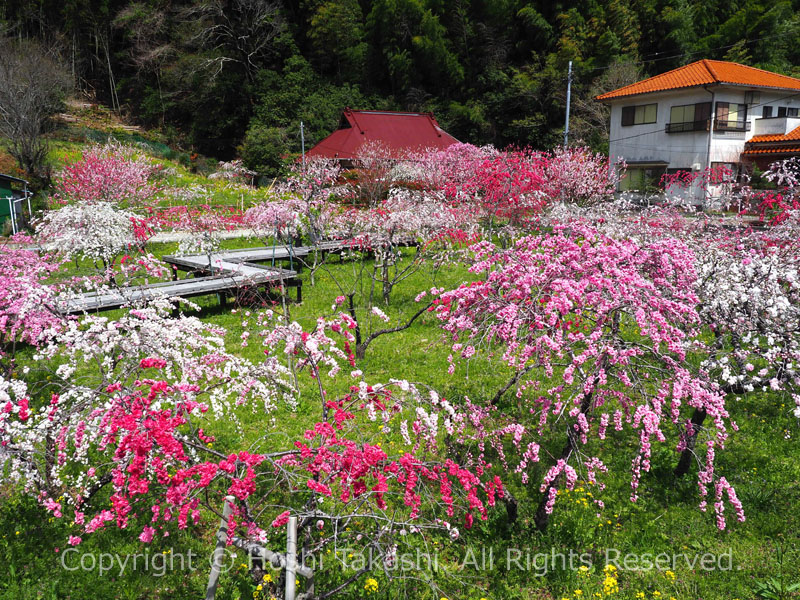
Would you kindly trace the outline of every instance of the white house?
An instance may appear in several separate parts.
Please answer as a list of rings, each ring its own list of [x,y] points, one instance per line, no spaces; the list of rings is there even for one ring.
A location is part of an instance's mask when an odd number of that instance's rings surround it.
[[[800,126],[800,79],[786,76],[730,62],[710,60],[702,60],[598,96],[596,100],[607,104],[611,107],[609,156],[612,162],[623,158],[627,164],[627,172],[620,182],[620,191],[642,191],[649,186],[657,186],[664,174],[685,171],[703,172],[707,169],[725,165],[735,173],[741,169],[746,142],[753,142],[748,144],[748,155],[757,155],[761,141],[797,140]],[[701,185],[696,184],[689,192],[696,204],[704,203],[706,192]]]

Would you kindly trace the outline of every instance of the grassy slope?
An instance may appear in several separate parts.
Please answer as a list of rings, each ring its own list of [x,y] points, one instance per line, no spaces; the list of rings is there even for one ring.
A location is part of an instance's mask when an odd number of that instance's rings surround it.
[[[543,535],[534,531],[531,520],[537,497],[536,488],[517,487],[513,491],[521,500],[520,519],[510,527],[501,508],[487,523],[480,523],[462,544],[444,552],[455,560],[461,559],[467,546],[479,550],[491,543],[496,549],[496,568],[465,577],[479,588],[455,587],[450,598],[586,598],[602,579],[598,572],[586,577],[557,565],[544,568],[539,552],[590,552],[598,562],[608,547],[622,553],[731,553],[733,570],[704,572],[678,563],[675,583],[659,571],[626,571],[619,576],[621,591],[616,597],[633,598],[640,592],[649,597],[711,599],[752,598],[755,582],[779,574],[777,547],[788,550],[782,569],[790,580],[800,580],[800,553],[798,546],[800,495],[800,452],[797,447],[798,425],[782,401],[764,394],[731,403],[730,411],[742,429],[732,436],[727,451],[719,453],[719,470],[736,486],[748,516],[746,524],[730,523],[728,532],[717,532],[712,516],[697,511],[698,500],[694,475],[675,481],[670,470],[676,459],[671,451],[654,446],[654,472],[643,476],[639,503],[630,504],[627,471],[635,449],[625,440],[608,436],[611,475],[601,517],[591,505],[591,487],[565,495],[557,505],[550,530]],[[0,506],[0,561],[8,566],[10,577],[0,578],[0,598],[198,598],[208,576],[204,563],[195,574],[170,570],[162,577],[142,569],[119,576],[61,569],[58,560],[64,550],[65,530],[30,502],[12,491],[4,489]],[[384,381],[391,377],[402,377],[432,385],[448,397],[486,398],[506,380],[509,372],[482,359],[459,365],[454,376],[447,376],[447,352],[433,318],[427,315],[408,330],[376,340],[359,366],[369,381]],[[387,311],[395,324],[416,310],[414,295],[433,284],[450,288],[469,277],[462,267],[451,266],[435,275],[424,270],[399,286]],[[306,282],[303,305],[291,305],[291,316],[309,328],[319,314],[327,314],[338,289],[327,274],[318,273],[315,287]],[[204,559],[212,545],[210,526],[160,541],[147,549],[151,555],[194,548]],[[200,299],[202,319],[228,328],[230,348],[238,348],[242,314],[218,307],[214,296]],[[143,552],[141,545],[119,532],[110,531],[91,536],[80,548],[85,553],[117,552],[122,554]],[[300,433],[316,416],[312,393],[305,389],[297,412],[280,411],[281,432],[289,438]],[[220,598],[251,598],[253,587],[240,567],[224,577]],[[532,571],[505,570],[506,547],[517,547],[531,555]],[[257,440],[269,425],[269,417],[250,417],[245,427],[245,443]],[[174,186],[210,183],[177,164],[164,161],[176,170]],[[61,142],[56,151],[62,159],[79,149],[77,142]],[[227,248],[259,245],[253,239],[226,241]],[[231,430],[220,437],[220,445],[237,443],[238,432]],[[346,278],[350,264],[331,266],[336,277]],[[159,255],[174,251],[172,244],[152,248]],[[255,358],[260,350],[254,345],[241,351]],[[514,409],[514,397],[505,399],[506,409]],[[398,597],[379,590],[375,598]],[[442,569],[454,568],[443,559]]]

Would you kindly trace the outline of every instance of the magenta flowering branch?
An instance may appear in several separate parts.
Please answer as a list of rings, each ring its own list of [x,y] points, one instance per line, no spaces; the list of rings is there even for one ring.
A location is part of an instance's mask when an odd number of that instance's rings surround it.
[[[494,430],[487,414],[467,402],[465,410],[422,385],[396,379],[384,384],[367,384],[355,366],[355,322],[345,311],[319,320],[310,332],[267,311],[254,316],[250,327],[264,346],[264,360],[255,364],[225,351],[225,331],[189,317],[170,318],[171,305],[161,300],[151,306],[130,310],[116,321],[94,316],[68,322],[36,354],[41,369],[52,369],[50,381],[30,387],[17,378],[0,378],[0,456],[4,477],[21,484],[54,517],[71,523],[70,545],[79,545],[84,537],[108,526],[128,530],[144,544],[177,530],[202,525],[204,510],[214,511],[221,497],[230,495],[237,499],[227,522],[229,540],[272,548],[290,516],[297,516],[308,556],[344,547],[373,552],[376,561],[363,571],[378,570],[390,577],[406,577],[395,571],[403,548],[441,536],[453,542],[506,496],[504,483],[493,471],[481,444],[501,446],[511,429]],[[216,437],[220,420],[240,427],[243,417],[256,411],[267,415],[265,436],[247,448],[221,446]],[[279,401],[312,407],[313,421],[301,434],[291,435],[269,416]],[[289,386],[293,371],[308,374],[314,390],[310,398]],[[348,392],[336,397],[329,390],[341,374],[351,381]],[[384,436],[397,431],[397,444]]]

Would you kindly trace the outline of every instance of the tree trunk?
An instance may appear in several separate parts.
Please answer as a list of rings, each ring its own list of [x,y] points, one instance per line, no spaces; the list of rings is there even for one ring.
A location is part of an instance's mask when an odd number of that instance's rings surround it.
[[[674,476],[680,477],[688,473],[694,454],[694,450],[700,429],[708,413],[704,409],[696,408],[690,420],[692,429],[686,442],[686,446],[682,453],[678,463],[674,470]]]

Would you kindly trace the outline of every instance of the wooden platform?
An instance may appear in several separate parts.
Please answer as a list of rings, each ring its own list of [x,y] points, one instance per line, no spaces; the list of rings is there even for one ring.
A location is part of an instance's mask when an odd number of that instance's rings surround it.
[[[297,288],[297,302],[302,301],[302,282],[297,276],[297,272],[279,268],[254,266],[245,269],[241,272],[189,278],[176,281],[155,283],[143,286],[134,286],[98,292],[88,292],[68,301],[61,313],[69,314],[116,309],[126,305],[138,303],[160,297],[175,297],[188,298],[217,293],[223,298],[225,294],[241,289],[250,289],[275,283]]]
[[[285,287],[296,287],[297,302],[302,302],[302,280],[297,276],[302,263],[297,262],[297,270],[278,267],[274,263],[289,261],[294,268],[294,259],[308,256],[314,252],[329,253],[340,252],[349,247],[347,241],[331,241],[312,246],[273,246],[221,251],[211,255],[165,256],[161,259],[173,267],[173,281],[126,287],[98,292],[88,292],[66,301],[62,314],[71,314],[114,309],[159,297],[177,297],[188,298],[217,293],[223,303],[226,295],[240,289],[254,288],[278,283]],[[178,280],[178,271],[190,273],[193,277]],[[269,265],[257,264],[265,262],[273,263]]]
[[[252,263],[267,262],[279,262],[291,261],[295,258],[303,258],[316,251],[323,253],[339,252],[348,247],[347,242],[337,241],[329,241],[313,246],[278,246],[260,247],[220,251],[211,255],[211,266],[208,255],[197,255],[183,256],[167,255],[161,258],[166,263],[174,266],[177,270],[196,273],[211,274],[215,272],[234,272],[242,268],[246,273],[251,267],[260,268],[260,266]]]

